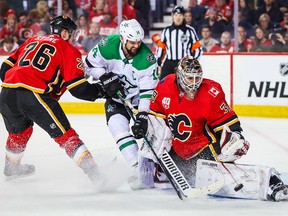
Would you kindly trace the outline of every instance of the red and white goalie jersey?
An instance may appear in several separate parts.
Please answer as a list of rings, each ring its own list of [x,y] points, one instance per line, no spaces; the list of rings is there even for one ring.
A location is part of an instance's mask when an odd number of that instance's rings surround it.
[[[172,146],[176,153],[183,158],[187,159],[196,155],[205,147],[209,144],[218,141],[224,125],[231,126],[235,124],[237,129],[242,130],[237,116],[233,110],[231,110],[225,99],[225,95],[220,84],[212,80],[204,79],[193,100],[186,98],[183,93],[179,91],[176,82],[176,74],[171,74],[161,81],[155,89],[151,101],[150,110],[154,112],[166,119],[167,124],[171,130],[173,137]]]

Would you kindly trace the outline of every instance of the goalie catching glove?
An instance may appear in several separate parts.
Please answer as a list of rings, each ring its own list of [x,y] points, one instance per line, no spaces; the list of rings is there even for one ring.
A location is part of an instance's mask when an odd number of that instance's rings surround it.
[[[117,94],[117,92],[120,92],[123,98],[125,98],[125,91],[124,87],[121,82],[121,81],[117,75],[118,74],[112,73],[114,72],[110,72],[102,75],[99,79],[102,83],[103,84],[103,88],[109,97],[115,98],[119,98]]]
[[[248,151],[250,146],[249,142],[245,140],[243,136],[238,132],[232,132],[229,128],[228,126],[225,126],[222,132],[221,138],[220,140],[221,154],[217,155],[217,159],[222,162],[232,162],[236,160],[241,158],[244,154],[245,156],[247,152]]]
[[[131,129],[133,133],[135,138],[137,139],[141,139],[147,133],[148,125],[148,113],[146,112],[141,112],[137,113],[135,122]]]

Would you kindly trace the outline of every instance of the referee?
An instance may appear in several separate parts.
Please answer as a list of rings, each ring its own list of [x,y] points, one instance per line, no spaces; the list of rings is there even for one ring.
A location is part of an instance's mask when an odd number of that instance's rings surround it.
[[[158,43],[158,47],[156,55],[158,66],[163,68],[159,68],[160,74],[160,79],[161,79],[170,74],[174,73],[174,68],[176,67],[179,60],[188,55],[193,56],[197,59],[199,59],[203,52],[201,46],[201,45],[196,32],[194,28],[185,24],[184,17],[185,10],[183,6],[176,6],[172,11],[172,19],[173,21],[172,25],[168,26],[164,28],[161,34],[161,38]]]

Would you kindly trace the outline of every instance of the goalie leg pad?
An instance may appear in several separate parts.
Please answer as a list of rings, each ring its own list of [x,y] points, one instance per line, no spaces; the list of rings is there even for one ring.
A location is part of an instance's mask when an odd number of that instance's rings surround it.
[[[267,200],[267,195],[269,188],[269,182],[270,178],[273,168],[268,167],[264,166],[250,165],[238,164],[236,165],[232,163],[225,163],[225,168],[221,163],[207,160],[200,159],[197,161],[196,182],[196,187],[200,187],[214,181],[224,177],[225,179],[225,186],[217,192],[210,195],[228,198],[250,199],[259,200]],[[243,188],[238,191],[235,191],[235,186],[240,183],[243,184]],[[227,168],[229,171],[228,173]]]

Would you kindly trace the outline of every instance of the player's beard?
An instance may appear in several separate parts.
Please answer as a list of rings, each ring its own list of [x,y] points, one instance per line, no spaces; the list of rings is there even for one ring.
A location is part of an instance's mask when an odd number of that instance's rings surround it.
[[[131,46],[130,51],[125,45],[125,48],[129,56],[130,55],[132,57],[136,56],[139,51],[139,48],[134,48],[134,51],[132,51],[132,47]]]

